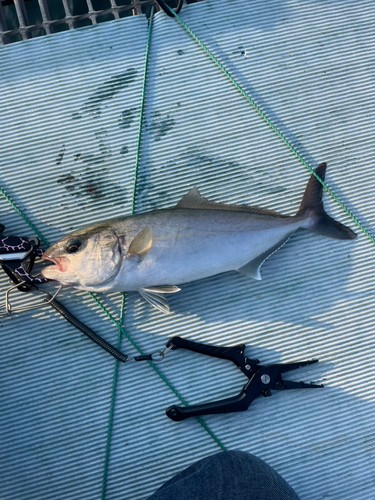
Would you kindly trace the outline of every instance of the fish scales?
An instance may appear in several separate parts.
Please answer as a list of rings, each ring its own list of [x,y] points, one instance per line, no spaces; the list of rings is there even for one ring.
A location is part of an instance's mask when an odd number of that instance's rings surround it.
[[[307,221],[300,218],[278,218],[270,216],[241,212],[194,210],[161,210],[139,215],[134,218],[125,218],[120,222],[114,224],[114,230],[120,236],[127,235],[127,244],[122,244],[123,255],[127,253],[132,239],[145,227],[152,227],[152,245],[146,259],[139,263],[125,258],[120,270],[113,283],[104,287],[99,291],[129,291],[148,286],[154,286],[166,284],[181,284],[239,268],[288,236]]]

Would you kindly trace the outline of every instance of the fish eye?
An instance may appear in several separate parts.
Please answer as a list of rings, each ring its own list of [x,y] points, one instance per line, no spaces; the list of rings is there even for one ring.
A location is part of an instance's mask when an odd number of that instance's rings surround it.
[[[79,251],[82,245],[81,241],[74,239],[76,240],[70,240],[67,244],[66,248],[68,253],[73,254],[71,253],[75,253]]]

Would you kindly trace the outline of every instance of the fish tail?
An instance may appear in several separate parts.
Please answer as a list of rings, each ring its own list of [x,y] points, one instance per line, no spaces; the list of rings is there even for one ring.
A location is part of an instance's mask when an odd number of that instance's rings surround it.
[[[295,217],[305,218],[309,222],[304,227],[311,231],[331,238],[340,239],[354,239],[357,235],[348,227],[336,221],[327,214],[324,209],[322,199],[322,192],[323,188],[322,184],[318,181],[314,175],[311,175],[307,185],[305,191],[300,207]],[[315,172],[323,181],[325,177],[326,163],[322,163],[315,169]]]

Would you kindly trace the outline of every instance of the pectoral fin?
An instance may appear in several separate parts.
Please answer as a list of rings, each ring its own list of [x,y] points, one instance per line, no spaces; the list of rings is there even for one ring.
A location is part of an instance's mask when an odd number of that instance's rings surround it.
[[[126,258],[135,259],[138,263],[142,262],[147,255],[152,245],[152,232],[151,227],[146,227],[138,233],[132,241],[129,248]]]
[[[248,263],[237,270],[240,273],[251,277],[257,280],[261,280],[260,269],[262,265],[267,259],[287,242],[290,236],[288,235],[280,241],[275,245],[264,252]]]
[[[138,291],[143,298],[154,307],[162,312],[168,315],[170,311],[167,299],[165,299],[165,297],[159,293],[155,293],[142,288],[143,289],[138,289]],[[155,287],[150,287],[153,288],[157,288]]]

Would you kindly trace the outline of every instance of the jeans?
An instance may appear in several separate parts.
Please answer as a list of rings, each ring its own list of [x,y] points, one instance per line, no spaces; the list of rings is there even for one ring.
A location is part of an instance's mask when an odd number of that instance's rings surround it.
[[[236,451],[225,451],[203,459],[192,465],[172,478],[153,494],[147,500],[272,500],[299,500],[298,496],[285,480],[272,468],[259,458],[246,452]]]

